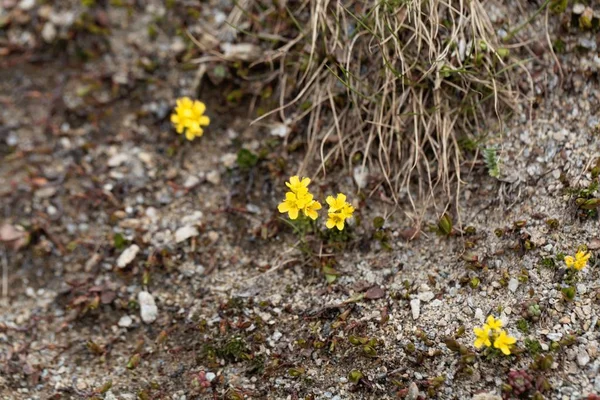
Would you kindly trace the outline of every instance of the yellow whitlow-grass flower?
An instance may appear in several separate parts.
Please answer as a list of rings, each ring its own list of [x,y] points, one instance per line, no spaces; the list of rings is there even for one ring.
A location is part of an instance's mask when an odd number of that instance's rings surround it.
[[[308,203],[307,203],[303,209],[303,213],[308,217],[314,220],[318,219],[318,212],[316,212],[322,208],[321,204],[317,201],[314,200]]]
[[[487,319],[485,325],[484,323],[484,328],[486,327],[490,329],[490,330],[499,331],[502,327],[503,324],[501,320],[496,320],[491,314]]]
[[[331,228],[337,227],[338,230],[343,230],[345,225],[345,218],[339,213],[328,213],[328,219],[326,222],[326,227],[329,229],[333,229]]]
[[[591,256],[590,252],[579,250],[574,257],[570,256],[565,256],[564,260],[567,267],[576,269],[578,271],[582,270],[587,265],[588,261]]]
[[[278,209],[281,213],[288,213],[289,218],[293,220],[297,219],[300,211],[305,209],[305,207],[313,201],[313,195],[309,193],[302,194],[298,194],[291,192],[287,192],[285,200],[279,204]]]
[[[294,193],[304,193],[308,192],[308,185],[309,185],[311,181],[309,178],[305,177],[304,176],[301,180],[298,176],[291,176],[289,182],[285,183],[288,188]]]
[[[326,222],[326,226],[329,230],[335,227],[340,231],[344,229],[345,224],[345,220],[351,217],[355,211],[353,207],[346,201],[346,196],[340,192],[335,199],[333,196],[329,196],[325,199],[329,206],[328,215],[328,219]]]
[[[473,330],[476,337],[476,339],[474,343],[475,348],[479,349],[480,348],[485,345],[486,347],[490,347],[491,345],[490,334],[490,328],[485,325],[481,328],[475,327]]]
[[[494,343],[494,348],[500,349],[504,355],[511,355],[510,346],[516,343],[516,339],[508,335],[506,331],[502,330],[499,335],[495,338]]]
[[[343,193],[338,193],[337,197],[335,198],[332,196],[327,196],[326,201],[329,206],[329,211],[330,213],[339,211],[343,209],[348,204],[346,201],[346,197]]]
[[[197,100],[192,100],[188,97],[184,97],[177,100],[174,112],[171,116],[171,121],[179,135],[185,132],[186,138],[191,141],[196,137],[199,137],[203,135],[203,126],[208,126],[210,123],[210,118],[204,114],[206,108],[205,104]]]

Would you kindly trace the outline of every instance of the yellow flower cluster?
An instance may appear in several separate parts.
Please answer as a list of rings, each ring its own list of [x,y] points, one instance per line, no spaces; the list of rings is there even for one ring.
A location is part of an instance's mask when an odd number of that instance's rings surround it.
[[[496,320],[491,314],[487,319],[485,324],[481,328],[477,327],[474,328],[474,333],[476,337],[474,344],[475,348],[481,348],[482,346],[491,347],[493,342],[493,347],[501,350],[504,355],[511,355],[510,346],[516,343],[516,339],[508,335],[506,331],[501,329],[502,327],[502,320]]]
[[[203,135],[203,126],[208,126],[210,123],[210,118],[204,114],[206,108],[205,104],[197,100],[192,100],[186,96],[177,100],[177,105],[171,117],[171,121],[177,132],[179,134],[185,133],[186,138],[191,141],[196,137],[199,137]]]
[[[327,197],[326,201],[329,206],[328,215],[328,219],[326,223],[327,228],[331,230],[334,226],[340,231],[344,229],[345,220],[352,216],[354,211],[354,207],[349,204],[346,200],[346,196],[342,193],[338,193],[337,197],[329,196]]]
[[[304,215],[314,220],[318,219],[318,210],[322,208],[321,204],[317,201],[314,200],[314,196],[309,192],[308,185],[310,184],[311,180],[305,177],[301,179],[297,176],[292,176],[289,182],[286,182],[286,186],[291,190],[286,193],[284,202],[279,204],[278,209],[281,213],[288,213],[289,218],[293,220],[297,219],[300,211],[304,212]]]
[[[579,271],[586,267],[588,261],[591,256],[590,252],[579,250],[575,255],[575,257],[569,256],[565,256],[564,261],[568,268],[573,268],[578,271]]]
[[[318,219],[318,212],[322,207],[320,203],[314,199],[308,188],[311,180],[305,177],[292,176],[286,184],[289,190],[285,195],[285,199],[278,206],[279,212],[288,214],[289,218],[293,220],[297,219],[301,211],[306,216],[314,220]],[[346,196],[340,192],[335,199],[333,196],[328,196],[326,200],[329,205],[328,218],[326,225],[329,230],[335,227],[340,231],[344,229],[345,221],[353,215],[354,209],[346,200]]]

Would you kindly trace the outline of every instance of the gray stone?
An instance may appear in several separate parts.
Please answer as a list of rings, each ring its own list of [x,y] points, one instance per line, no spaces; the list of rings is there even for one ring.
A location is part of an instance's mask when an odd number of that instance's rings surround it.
[[[508,285],[508,289],[513,293],[515,293],[517,290],[519,285],[519,281],[515,278],[511,278]]]
[[[584,367],[589,363],[590,359],[590,357],[585,349],[580,349],[577,353],[576,360],[577,358],[577,363],[580,367]]]
[[[421,292],[423,293],[419,293],[417,296],[420,301],[427,302],[431,301],[435,296],[433,292]]]

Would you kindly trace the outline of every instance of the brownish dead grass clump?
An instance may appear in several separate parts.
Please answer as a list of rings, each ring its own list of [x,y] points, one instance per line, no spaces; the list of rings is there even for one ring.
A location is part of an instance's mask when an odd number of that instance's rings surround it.
[[[508,51],[500,46],[481,2],[474,0],[424,0],[334,1],[328,0],[264,2],[247,0],[239,4],[230,16],[230,26],[238,30],[238,41],[248,41],[270,50],[258,55],[253,65],[268,66],[276,77],[275,95],[280,104],[257,119],[276,117],[289,126],[304,121],[308,150],[303,169],[313,168],[315,155],[319,156],[321,173],[336,160],[351,171],[356,167],[366,166],[373,174],[382,176],[394,200],[399,200],[402,194],[407,194],[411,202],[416,198],[433,198],[440,188],[450,197],[460,192],[460,174],[464,149],[476,150],[488,121],[499,116],[502,106],[512,103],[515,96],[511,88],[510,69],[506,62]]]

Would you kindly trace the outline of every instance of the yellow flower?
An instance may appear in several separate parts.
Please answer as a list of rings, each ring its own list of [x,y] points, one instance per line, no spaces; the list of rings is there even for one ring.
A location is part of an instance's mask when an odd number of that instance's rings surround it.
[[[338,193],[337,198],[335,198],[332,196],[327,196],[326,201],[330,208],[329,207],[329,212],[331,213],[336,212],[341,210],[349,204],[347,203],[346,202],[346,197],[343,193]]]
[[[494,343],[494,347],[500,349],[504,355],[509,355],[511,354],[509,346],[515,343],[516,343],[516,338],[509,336],[503,329],[495,340]]]
[[[490,331],[489,326],[488,328],[485,324],[482,328],[479,328],[475,327],[473,331],[476,337],[474,344],[475,348],[480,348],[484,345],[488,347],[492,346],[491,345],[490,336],[489,338]]]
[[[565,262],[568,267],[571,267],[579,271],[586,267],[588,261],[591,256],[590,252],[579,250],[576,254],[574,258],[570,256],[565,256]]]
[[[490,329],[491,330],[500,330],[503,324],[501,320],[497,320],[491,315],[487,317],[486,324],[484,324],[484,328],[486,327]]]
[[[308,217],[314,220],[318,219],[318,215],[317,210],[319,210],[322,208],[321,204],[317,201],[312,201],[308,203],[307,203],[303,209],[304,214]]]
[[[311,181],[309,178],[305,177],[304,176],[301,180],[298,176],[292,176],[291,178],[290,176],[290,181],[285,183],[288,188],[294,193],[304,193],[308,192],[308,185],[309,185]]]
[[[353,216],[354,208],[346,201],[346,197],[343,193],[338,193],[337,197],[329,196],[325,199],[329,206],[328,215],[328,219],[326,225],[328,229],[331,229],[336,226],[339,231],[344,229],[345,220]]]
[[[571,256],[565,256],[564,259],[565,263],[569,269],[570,268],[573,267],[575,263],[575,258]]]
[[[328,219],[326,223],[326,228],[331,229],[334,227],[338,227],[336,228],[340,231],[344,229],[344,225],[345,219],[340,213],[329,213],[328,215]]]
[[[299,211],[304,209],[307,205],[313,201],[313,196],[309,193],[302,195],[298,195],[291,192],[287,192],[285,200],[279,204],[278,209],[280,213],[288,213],[289,218],[293,220],[298,219]]]
[[[186,138],[191,141],[196,137],[199,137],[203,135],[203,131],[202,126],[207,126],[211,123],[209,117],[204,115],[206,108],[205,104],[197,100],[192,100],[186,96],[177,100],[174,112],[171,116],[171,121],[179,135],[185,132]]]
[[[346,204],[339,212],[341,216],[345,219],[352,217],[354,211],[355,211],[354,207],[347,203]]]

